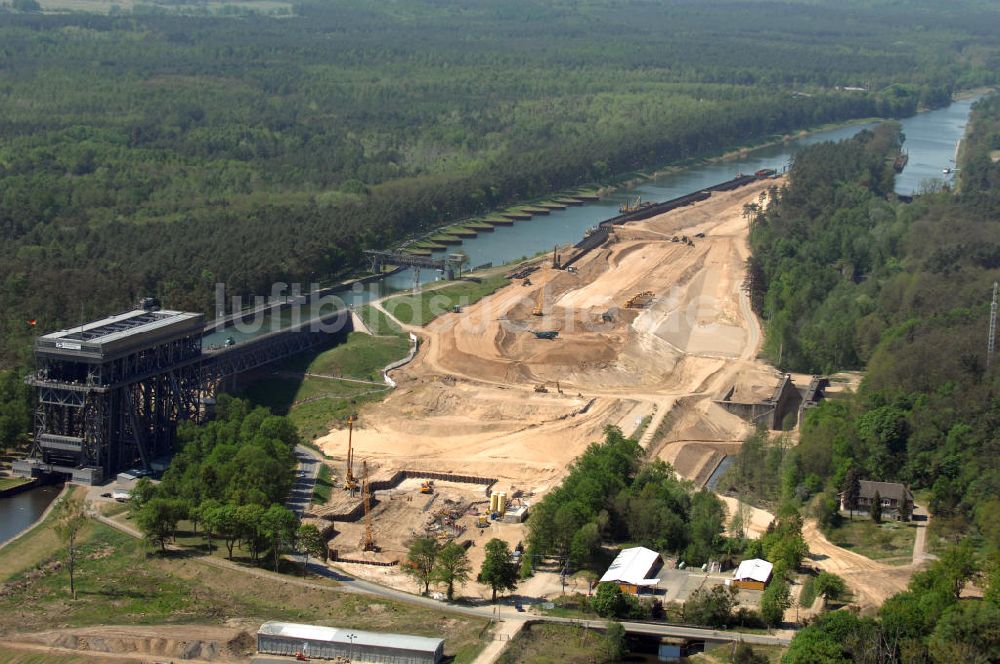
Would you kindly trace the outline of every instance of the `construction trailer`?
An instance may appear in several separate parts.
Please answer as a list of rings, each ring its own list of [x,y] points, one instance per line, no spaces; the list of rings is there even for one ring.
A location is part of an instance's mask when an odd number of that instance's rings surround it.
[[[279,622],[266,622],[257,631],[257,649],[260,654],[291,656],[301,655],[310,659],[336,659],[353,662],[376,662],[388,664],[437,664],[443,660],[444,643],[443,639],[302,624]]]

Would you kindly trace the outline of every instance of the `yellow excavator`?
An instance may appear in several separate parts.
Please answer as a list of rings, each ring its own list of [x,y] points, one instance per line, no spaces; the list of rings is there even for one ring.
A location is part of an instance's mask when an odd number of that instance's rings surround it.
[[[543,294],[542,290],[539,290],[536,296],[535,306],[532,312],[532,315],[537,316],[543,316]]]

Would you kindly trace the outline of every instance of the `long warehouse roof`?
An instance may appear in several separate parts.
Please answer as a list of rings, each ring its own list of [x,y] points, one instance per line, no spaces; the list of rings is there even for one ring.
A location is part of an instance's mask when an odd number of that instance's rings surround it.
[[[436,652],[443,642],[444,639],[397,634],[372,632],[315,625],[280,622],[266,622],[258,629],[258,635],[278,636],[288,638],[330,642],[339,644],[392,648],[402,650],[429,652]]]

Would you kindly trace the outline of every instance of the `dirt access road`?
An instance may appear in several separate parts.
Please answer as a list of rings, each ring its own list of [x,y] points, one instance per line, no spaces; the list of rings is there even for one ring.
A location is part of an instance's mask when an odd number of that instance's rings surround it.
[[[845,580],[855,596],[854,603],[866,610],[875,610],[890,596],[904,590],[914,572],[921,568],[928,559],[919,536],[926,527],[926,520],[918,523],[918,539],[915,543],[912,564],[896,566],[876,561],[831,543],[820,531],[814,519],[806,519],[803,528],[803,536],[809,549],[806,562],[815,568],[839,575]],[[771,513],[756,507],[746,507],[750,520],[747,526],[747,537],[760,538],[774,517]],[[725,503],[730,514],[736,513],[737,501],[734,497],[719,496]],[[927,516],[925,511],[920,511],[921,515]]]

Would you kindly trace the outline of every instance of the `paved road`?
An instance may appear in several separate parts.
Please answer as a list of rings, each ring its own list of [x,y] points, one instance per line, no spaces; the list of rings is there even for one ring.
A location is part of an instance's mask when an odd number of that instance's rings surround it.
[[[298,462],[295,481],[292,487],[287,504],[288,508],[295,512],[300,518],[310,503],[318,476],[321,459],[320,453],[303,445],[296,445],[295,452]]]
[[[465,604],[445,602],[368,582],[311,561],[307,566],[313,573],[340,581],[339,590],[375,595],[389,599],[420,605],[437,610],[445,610],[482,618],[494,617],[494,607],[490,604],[476,606]],[[623,622],[628,632],[660,636],[670,636],[730,642],[743,640],[751,644],[786,645],[791,642],[787,636],[750,634],[732,631],[724,631],[655,623]],[[602,620],[585,620],[530,614],[516,613],[513,606],[501,606],[501,619],[509,612],[511,619],[582,625],[594,629],[604,629],[607,623]]]

